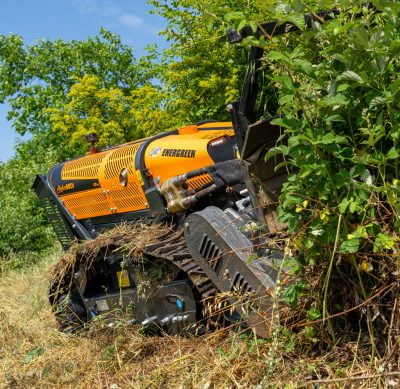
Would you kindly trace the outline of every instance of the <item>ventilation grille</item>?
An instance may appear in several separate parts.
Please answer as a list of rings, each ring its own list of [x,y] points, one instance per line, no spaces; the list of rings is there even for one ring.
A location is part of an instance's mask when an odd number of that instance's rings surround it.
[[[132,210],[132,208],[139,209],[143,209],[146,201],[142,191],[140,191],[135,183],[130,182],[127,187],[119,190],[114,190],[110,192],[110,198],[117,208],[118,212],[124,212],[122,211]]]
[[[140,144],[137,143],[130,146],[125,146],[117,149],[110,154],[105,166],[105,179],[110,179],[119,177],[120,173],[122,169],[126,168],[130,174],[133,174],[133,168],[135,156]]]
[[[110,205],[104,193],[96,191],[96,194],[91,191],[86,194],[80,194],[79,196],[75,197],[64,197],[63,200],[65,205],[70,212],[79,219],[90,217],[100,216],[110,212]]]
[[[188,180],[188,184],[190,189],[197,189],[201,187],[209,184],[213,181],[211,176],[209,174],[205,174],[200,176],[192,178]]]
[[[84,157],[71,161],[65,163],[63,167],[61,176],[63,180],[84,179],[97,179],[98,177],[100,164],[107,154],[104,152]]]
[[[216,271],[220,260],[221,258],[221,252],[220,250],[212,240],[205,234],[204,233],[200,246],[199,251],[202,257],[207,260],[214,271]]]
[[[87,195],[80,195],[82,196],[76,198],[72,198],[64,200],[65,205],[67,205],[70,207],[80,207],[97,205],[98,204],[106,201],[105,195],[102,193],[98,193],[96,190],[97,194],[92,194],[89,191]]]
[[[231,287],[231,291],[233,291],[237,293],[243,294],[251,292],[253,289],[245,279],[240,273],[241,272],[236,272],[232,280]]]

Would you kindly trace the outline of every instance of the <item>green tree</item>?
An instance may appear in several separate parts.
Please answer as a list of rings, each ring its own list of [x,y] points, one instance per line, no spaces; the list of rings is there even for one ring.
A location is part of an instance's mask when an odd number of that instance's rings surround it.
[[[236,100],[239,96],[239,91],[246,60],[246,49],[228,44],[226,40],[226,31],[228,27],[238,26],[242,21],[251,21],[250,15],[256,16],[258,8],[253,1],[241,0],[220,0],[216,1],[180,0],[169,1],[159,0],[153,0],[149,2],[155,6],[155,11],[162,15],[168,22],[167,28],[162,33],[172,45],[162,53],[157,75],[161,83],[165,94],[166,109],[183,123],[195,122],[207,119],[230,119],[225,109],[226,103]]]
[[[43,153],[41,158],[32,157],[23,159],[17,157],[12,159],[5,163],[0,163],[0,257],[11,252],[28,251],[39,251],[46,248],[54,242],[54,235],[52,230],[48,225],[41,206],[38,199],[34,194],[31,189],[35,177],[38,172],[47,170],[54,160],[54,156],[50,153],[46,153],[42,149]],[[24,144],[24,147],[38,147],[38,144],[30,140]]]
[[[84,76],[73,85],[67,95],[66,102],[61,108],[47,108],[51,125],[49,132],[56,132],[65,139],[64,143],[69,145],[74,154],[83,154],[87,152],[88,146],[84,136],[90,133],[97,132],[99,140],[97,145],[101,148],[111,145],[117,145],[135,139],[144,137],[167,130],[173,125],[174,121],[171,116],[162,107],[163,94],[156,86],[149,84],[141,86],[126,94],[119,88],[104,88],[101,81],[96,76]]]
[[[78,79],[87,75],[96,76],[102,88],[108,89],[117,88],[125,95],[146,81],[150,65],[149,61],[146,66],[139,66],[131,47],[122,44],[120,38],[106,30],[101,30],[99,35],[85,41],[39,40],[35,45],[25,46],[21,37],[16,35],[0,36],[0,102],[7,101],[11,108],[8,116],[17,132],[22,135],[28,132],[40,138],[41,142],[45,142],[47,147],[55,149],[60,158],[70,157],[74,154],[73,149],[64,147],[65,138],[55,131],[51,131],[52,122],[50,119],[51,109],[64,107],[68,98],[67,94]]]
[[[52,126],[50,132],[55,132],[60,134],[70,145],[72,150],[80,154],[85,153],[88,147],[84,136],[95,131],[98,135],[99,139],[98,146],[103,148],[109,145],[114,145],[122,143],[133,138],[134,135],[141,135],[136,131],[135,119],[131,112],[133,102],[131,96],[126,96],[120,88],[113,88],[107,89],[101,86],[102,82],[96,77],[87,75],[82,78],[77,80],[77,83],[73,85],[67,95],[65,104],[60,108],[50,108],[45,111],[49,114],[49,120]]]

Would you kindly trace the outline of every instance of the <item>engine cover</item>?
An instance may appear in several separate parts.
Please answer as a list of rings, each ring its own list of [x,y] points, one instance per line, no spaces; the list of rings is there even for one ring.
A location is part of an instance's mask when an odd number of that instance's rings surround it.
[[[201,211],[192,214],[187,217],[185,225],[185,236],[189,250],[196,262],[213,282],[220,292],[227,292],[229,302],[233,307],[237,306],[236,312],[240,321],[243,316],[243,303],[239,308],[238,301],[238,296],[244,296],[255,303],[250,313],[244,316],[248,326],[255,328],[258,334],[264,337],[268,336],[268,332],[264,324],[266,315],[270,312],[272,305],[269,292],[275,285],[276,270],[280,259],[267,258],[257,259],[254,251],[252,242],[243,234],[239,230],[226,213],[217,207],[210,206]],[[261,316],[255,311],[262,312]]]

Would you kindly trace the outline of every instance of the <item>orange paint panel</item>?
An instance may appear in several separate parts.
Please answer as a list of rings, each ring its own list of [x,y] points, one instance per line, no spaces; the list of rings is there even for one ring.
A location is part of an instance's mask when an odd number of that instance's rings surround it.
[[[218,128],[219,129],[223,127],[226,127],[229,131],[229,129],[232,130],[232,123],[230,122],[208,122],[210,123],[205,123],[198,126],[199,129],[207,128],[208,129]]]
[[[101,152],[101,153],[90,155],[74,160],[66,162],[63,167],[61,176],[63,180],[86,179],[94,179],[98,178],[99,168],[102,161],[107,155],[107,152]]]
[[[97,179],[99,183],[99,188],[64,195],[60,196],[66,207],[78,220],[94,217],[142,210],[150,208],[148,204],[142,189],[141,178],[135,170],[135,156],[140,146],[144,140],[139,140],[74,160],[66,162],[63,167],[61,174],[62,180],[74,180]],[[147,147],[145,153],[145,164],[153,179],[158,179],[158,186],[173,176],[186,173],[190,171],[214,164],[207,151],[207,146],[210,140],[226,135],[230,136],[234,134],[230,122],[214,122],[197,126],[201,130],[196,132],[196,125],[189,131],[182,131],[176,135],[169,135],[153,140]],[[192,189],[200,187],[211,182],[211,177],[204,175],[190,180],[188,186]],[[125,187],[121,185],[120,174],[126,168],[128,182]]]
[[[88,191],[62,196],[64,203],[67,208],[78,220],[87,218],[141,210],[148,208],[147,202],[134,169],[134,162],[136,153],[141,143],[137,143],[130,144],[104,151],[100,153],[86,156],[76,160],[68,162],[64,165],[62,173],[63,179],[99,179],[100,189],[96,189]],[[128,173],[128,183],[126,187],[122,186],[119,178],[120,174],[123,169],[127,169]]]
[[[230,123],[220,123],[211,123],[213,127],[222,127],[227,126],[226,130],[205,130],[190,134],[178,135],[171,135],[167,137],[156,139],[148,145],[145,155],[145,165],[154,178],[159,178],[159,186],[168,179],[176,175],[183,174],[196,169],[214,164],[207,150],[207,146],[210,140],[225,135],[231,136],[234,134]],[[204,128],[201,125],[199,129]]]
[[[86,191],[70,194],[61,197],[63,202],[66,207],[76,219],[80,219],[104,215],[106,213],[110,212],[111,206],[105,193],[100,189],[95,189]]]

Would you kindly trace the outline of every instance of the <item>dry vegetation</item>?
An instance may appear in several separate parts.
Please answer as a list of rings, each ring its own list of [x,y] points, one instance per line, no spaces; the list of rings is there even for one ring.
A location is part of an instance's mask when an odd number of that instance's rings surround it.
[[[313,348],[305,343],[304,347],[291,352],[286,339],[256,341],[249,335],[237,335],[225,331],[194,338],[170,337],[152,337],[141,335],[137,328],[120,323],[116,328],[103,327],[101,322],[94,323],[89,330],[78,335],[67,335],[59,332],[48,303],[46,270],[51,262],[55,262],[55,254],[39,265],[19,271],[9,271],[2,274],[0,280],[0,388],[54,387],[139,388],[223,388],[274,387],[279,388],[310,387],[314,381],[322,380],[319,387],[397,387],[399,383],[395,375],[387,376],[382,372],[386,368],[378,363],[369,364],[367,357],[363,357],[362,341],[335,348],[324,354],[313,352]]]
[[[138,223],[134,224],[122,223],[116,227],[99,235],[96,239],[88,240],[81,243],[74,244],[61,256],[60,260],[56,261],[49,269],[48,273],[48,277],[52,285],[53,297],[62,289],[64,283],[70,284],[72,281],[71,274],[78,263],[82,263],[86,270],[90,268],[95,261],[108,253],[114,252],[123,253],[128,258],[140,259],[147,244],[161,240],[170,234],[172,230],[170,226],[160,223],[146,224]]]

